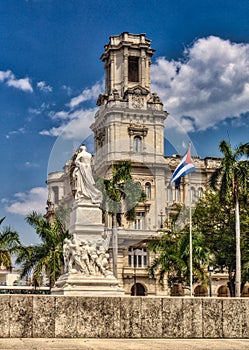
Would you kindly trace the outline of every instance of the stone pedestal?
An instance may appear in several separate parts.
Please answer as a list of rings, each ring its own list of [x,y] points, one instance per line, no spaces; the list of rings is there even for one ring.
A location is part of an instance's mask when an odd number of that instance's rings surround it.
[[[119,296],[124,295],[124,290],[120,287],[119,282],[114,276],[109,266],[109,255],[108,253],[110,237],[104,235],[104,227],[102,223],[102,213],[98,206],[90,201],[84,200],[84,202],[76,202],[73,207],[70,216],[70,223],[69,232],[71,235],[71,239],[65,239],[63,249],[65,270],[63,275],[57,281],[52,291],[52,295],[91,296]]]
[[[74,203],[72,210],[70,214],[70,221],[69,232],[71,235],[76,234],[79,239],[96,239],[100,238],[104,230],[104,226],[102,223],[102,212],[97,204],[92,204],[91,200],[84,200],[84,202],[78,202]]]
[[[83,276],[80,274],[71,273],[62,275],[56,283],[56,288],[53,287],[52,294],[57,295],[67,295],[76,296],[80,295],[89,296],[119,296],[124,295],[124,290],[120,287],[119,282],[113,275],[107,276]]]

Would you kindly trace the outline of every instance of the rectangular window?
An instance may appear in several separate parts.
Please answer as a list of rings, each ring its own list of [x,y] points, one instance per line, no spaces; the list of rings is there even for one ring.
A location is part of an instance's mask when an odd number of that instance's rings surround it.
[[[139,57],[129,57],[128,60],[128,78],[129,82],[139,82]]]
[[[175,189],[175,200],[177,203],[180,202],[180,189],[176,188]]]
[[[148,261],[147,256],[147,252],[146,248],[129,248],[128,262],[130,267],[143,267],[147,266]]]
[[[134,139],[134,152],[139,153],[141,152],[142,148],[142,141],[140,136],[135,136]]]
[[[145,213],[143,212],[140,212],[136,213],[136,216],[134,222],[134,229],[137,230],[143,230],[144,228]]]
[[[170,185],[167,187],[167,202],[172,202],[173,199],[172,196],[173,198],[172,193],[172,189]]]
[[[106,93],[109,94],[111,93],[111,84],[110,86],[111,78],[111,66],[109,63],[106,68],[106,91],[107,89]]]
[[[59,202],[59,190],[58,186],[54,186],[52,187],[53,195],[54,198],[53,199],[54,204],[58,204]]]

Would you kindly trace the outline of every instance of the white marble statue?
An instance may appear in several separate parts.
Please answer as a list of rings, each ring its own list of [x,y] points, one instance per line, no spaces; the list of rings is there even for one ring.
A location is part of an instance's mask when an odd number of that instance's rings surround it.
[[[71,271],[72,266],[70,266],[70,263],[73,261],[70,261],[70,243],[71,243],[70,239],[67,239],[67,237],[64,241],[63,245],[63,249],[64,265],[64,273],[67,273],[70,269]]]
[[[109,239],[99,239],[96,241],[79,240],[74,236],[72,236],[71,239],[65,239],[63,247],[64,261],[64,274],[71,273],[80,273],[84,276],[96,276],[100,275],[107,276],[112,274],[109,268],[109,255],[107,252],[107,244],[106,244]]]
[[[84,201],[84,199],[91,199],[93,204],[99,204],[101,201],[102,195],[100,191],[95,187],[95,182],[93,178],[91,165],[92,155],[86,151],[86,146],[82,145],[80,148],[74,161],[75,168],[74,168],[72,176],[74,181],[75,187],[75,201]]]

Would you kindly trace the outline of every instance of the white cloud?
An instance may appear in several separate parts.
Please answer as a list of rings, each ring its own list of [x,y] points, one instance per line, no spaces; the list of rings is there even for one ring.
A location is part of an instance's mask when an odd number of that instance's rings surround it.
[[[52,87],[48,85],[47,85],[45,81],[41,81],[37,83],[37,87],[43,92],[48,93],[53,91]]]
[[[5,71],[0,71],[0,82],[2,82],[6,84],[7,86],[12,87],[13,87],[20,90],[29,92],[33,92],[33,89],[31,84],[31,80],[28,78],[16,79],[15,75],[9,70]]]
[[[44,130],[40,131],[40,135],[56,137],[60,137],[65,140],[72,140],[77,142],[89,136],[91,132],[89,127],[93,121],[97,108],[76,108],[82,103],[90,100],[97,99],[98,95],[104,90],[103,83],[97,82],[90,88],[84,89],[81,94],[71,99],[67,105],[65,110],[57,111],[50,111],[49,116],[51,120],[56,122],[60,126],[55,126],[48,130]],[[68,111],[68,107],[70,108]]]
[[[53,119],[59,119],[63,122],[60,126],[51,128],[50,130],[43,130],[39,133],[42,135],[58,137],[59,136],[64,139],[71,140],[81,140],[88,136],[91,132],[89,128],[94,119],[94,116],[96,112],[97,108],[90,109],[82,110],[78,110],[70,112],[61,111],[53,115]]]
[[[49,114],[50,118],[53,120],[69,120],[74,119],[74,114],[72,112],[66,111],[60,111],[56,112],[52,111]]]
[[[71,108],[75,108],[76,107],[83,102],[90,100],[95,99],[97,100],[98,96],[104,89],[103,85],[103,81],[101,82],[96,82],[91,88],[87,88],[82,91],[82,93],[75,97],[73,97],[69,103],[69,107]]]
[[[25,167],[30,168],[35,168],[39,167],[39,164],[32,162],[28,161],[27,160],[24,164]]]
[[[70,96],[72,95],[72,91],[73,92],[71,87],[64,85],[63,84],[62,88],[65,92],[66,90],[67,95]]]
[[[21,134],[25,134],[26,131],[24,127],[22,127],[16,130],[10,131],[6,136],[6,138],[10,138],[10,136]]]
[[[36,187],[29,190],[31,191],[25,192],[19,192],[14,195],[14,199],[11,201],[5,199],[1,202],[5,203],[10,203],[4,208],[9,212],[15,214],[23,215],[25,216],[32,212],[33,211],[35,211],[43,213],[45,212],[46,203],[48,196],[47,188],[41,187]]]
[[[14,77],[13,73],[9,70],[7,71],[0,71],[0,82],[2,82],[8,79],[12,79]]]
[[[14,78],[13,79],[9,79],[7,82],[7,84],[9,87],[13,87],[20,90],[29,92],[33,92],[33,89],[29,78],[18,79]]]
[[[151,67],[152,90],[157,92],[162,99],[164,103],[165,108],[170,114],[174,118],[184,127],[186,132],[197,130],[204,130],[217,124],[227,118],[237,118],[249,111],[249,44],[238,44],[213,36],[197,40],[191,47],[184,50],[184,60],[180,61],[169,61],[164,57],[160,57]]]
[[[42,110],[38,108],[29,108],[28,111],[30,114],[36,115],[40,115],[42,112]]]
[[[29,108],[28,111],[31,115],[39,115],[45,111],[48,111],[51,107],[49,103],[47,103],[43,102],[38,108]]]

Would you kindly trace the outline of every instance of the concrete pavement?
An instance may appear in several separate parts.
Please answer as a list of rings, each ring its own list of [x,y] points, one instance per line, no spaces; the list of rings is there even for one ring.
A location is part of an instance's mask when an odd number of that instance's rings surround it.
[[[0,340],[0,349],[3,350],[60,350],[212,350],[244,350],[249,348],[249,339],[245,340],[225,339],[84,339],[67,339],[29,338],[19,338],[21,339],[11,338],[6,339],[2,338]]]

